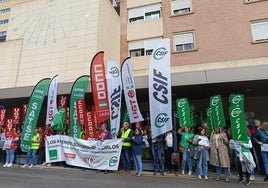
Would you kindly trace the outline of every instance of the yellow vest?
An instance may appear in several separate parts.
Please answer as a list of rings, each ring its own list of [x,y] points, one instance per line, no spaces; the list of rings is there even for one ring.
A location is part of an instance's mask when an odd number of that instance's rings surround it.
[[[32,139],[31,142],[32,140],[31,149],[34,150],[38,150],[40,145],[39,138],[39,134],[35,134]]]
[[[132,129],[127,129],[125,132],[123,129],[121,136],[121,138],[126,139],[124,138],[128,138],[129,134],[131,130]],[[129,146],[131,146],[131,142],[126,142],[124,141],[122,145],[123,146],[131,147]]]

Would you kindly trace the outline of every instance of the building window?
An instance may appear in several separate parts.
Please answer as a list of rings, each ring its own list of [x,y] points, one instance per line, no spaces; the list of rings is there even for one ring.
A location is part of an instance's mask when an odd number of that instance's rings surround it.
[[[0,31],[0,37],[6,36],[7,32],[5,31]]]
[[[5,24],[9,23],[8,22],[8,19],[4,19],[6,20],[0,20],[0,25]]]
[[[4,14],[5,13],[10,12],[10,8],[5,8],[7,9],[2,9],[0,10],[0,14]]]
[[[144,56],[144,48],[142,48],[138,49],[130,50],[130,56],[133,57]]]
[[[172,8],[172,14],[174,15],[183,14],[187,13],[192,12],[192,0],[172,0],[171,4]]]
[[[139,21],[143,21],[148,20],[160,18],[160,4],[153,4],[155,5],[151,5],[143,7],[136,8],[130,9],[128,11],[129,21],[130,23]]]
[[[131,57],[135,57],[139,56],[150,55],[152,54],[153,50],[155,47],[159,42],[162,38],[153,38],[151,39],[135,41],[132,41],[128,43],[129,53]]]
[[[194,36],[193,32],[188,32],[190,33],[178,33],[174,35],[174,41],[175,47],[175,51],[181,52],[182,51],[186,51],[193,50],[195,49],[194,40]]]
[[[10,1],[8,0],[0,0],[0,3],[4,3]]]
[[[254,42],[255,41],[261,41],[268,40],[268,21],[262,21],[264,22],[260,22],[252,23],[251,25],[253,37]]]

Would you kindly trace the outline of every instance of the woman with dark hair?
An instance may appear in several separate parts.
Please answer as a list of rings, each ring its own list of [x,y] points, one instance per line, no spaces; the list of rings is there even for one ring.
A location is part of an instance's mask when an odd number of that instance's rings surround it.
[[[208,151],[210,147],[210,145],[208,137],[206,136],[206,132],[205,128],[201,127],[198,127],[197,132],[193,140],[193,145],[197,145],[196,146],[199,153],[199,158],[197,161],[197,171],[198,179],[202,179],[202,177],[203,175],[205,179],[208,179],[208,169],[209,153]]]
[[[264,145],[262,144],[268,144],[268,122],[263,122],[260,127],[260,129],[259,127],[253,137],[253,139],[260,147]],[[264,168],[266,174],[266,178],[265,176],[264,181],[268,181],[268,151],[261,151],[261,154],[263,162]]]
[[[134,162],[136,174],[136,176],[142,176],[142,148],[143,138],[141,129],[137,128],[136,127],[134,134],[134,136],[132,138],[132,150]]]

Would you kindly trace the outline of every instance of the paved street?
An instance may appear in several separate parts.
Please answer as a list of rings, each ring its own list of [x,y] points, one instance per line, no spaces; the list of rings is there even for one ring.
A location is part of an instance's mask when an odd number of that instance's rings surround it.
[[[105,173],[98,174],[94,171],[90,170],[83,171],[79,169],[59,168],[44,168],[36,167],[31,169],[27,168],[17,168],[19,167],[6,168],[0,167],[0,188],[46,188],[50,187],[57,188],[72,188],[77,187],[81,188],[86,187],[99,188],[97,187],[103,188],[107,187],[112,188],[142,188],[146,187],[161,188],[169,188],[174,187],[191,188],[195,187],[202,188],[226,188],[227,185],[228,188],[237,187],[246,187],[245,185],[237,184],[233,178],[230,183],[225,183],[223,180],[217,183],[214,179],[207,180],[199,180],[194,176],[190,177],[186,176],[163,176],[159,175],[153,176],[151,172],[147,172],[141,177],[136,177],[134,174],[130,175],[121,174],[117,172],[113,173],[103,174]],[[268,184],[261,181],[256,181],[249,186],[254,187],[263,187],[268,185]]]

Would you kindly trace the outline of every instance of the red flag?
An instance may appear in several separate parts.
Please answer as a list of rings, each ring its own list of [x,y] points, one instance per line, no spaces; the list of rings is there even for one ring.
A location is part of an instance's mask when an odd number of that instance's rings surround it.
[[[78,99],[80,100],[76,100],[76,105],[77,121],[79,125],[85,125],[86,114],[86,110],[85,103],[84,99]]]
[[[104,51],[97,53],[94,57],[92,61],[90,70],[92,91],[93,94],[94,104],[96,110],[97,120],[98,124],[108,119],[110,115],[109,109],[108,96],[106,78],[104,63],[103,56],[104,58]]]
[[[12,116],[13,124],[17,125],[20,124],[20,108],[16,107],[12,108]]]
[[[66,107],[66,124],[69,125],[70,119],[70,112],[69,107]]]
[[[22,107],[22,118],[24,119],[26,115],[27,109],[28,104],[27,106],[27,104],[23,104]]]
[[[1,109],[0,112],[0,126],[4,126],[5,124],[5,123],[6,109]]]
[[[93,110],[91,111],[86,113],[85,126],[85,139],[92,138],[98,138],[98,134],[97,132],[95,123],[94,118],[94,114]]]
[[[66,95],[60,95],[58,101],[58,108],[66,108],[67,106],[68,99]]]
[[[7,119],[6,118],[5,125],[5,134],[6,138],[11,138],[13,133],[13,129],[12,131],[13,127],[13,123],[11,118]]]

